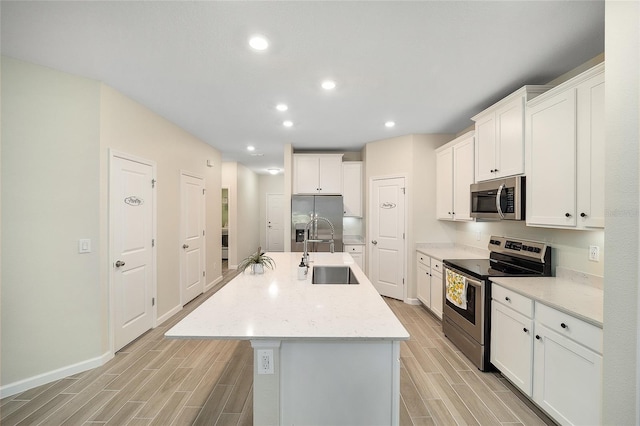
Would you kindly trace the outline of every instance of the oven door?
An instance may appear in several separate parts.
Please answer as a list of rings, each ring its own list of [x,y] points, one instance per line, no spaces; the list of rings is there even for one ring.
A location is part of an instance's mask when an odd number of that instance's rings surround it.
[[[481,345],[485,344],[484,326],[485,314],[484,309],[485,287],[485,282],[474,278],[458,270],[445,266],[445,271],[443,274],[443,291],[446,295],[446,269],[449,269],[465,277],[467,284],[466,296],[467,300],[467,309],[462,309],[449,301],[445,295],[444,300],[443,315],[463,330],[477,342]]]

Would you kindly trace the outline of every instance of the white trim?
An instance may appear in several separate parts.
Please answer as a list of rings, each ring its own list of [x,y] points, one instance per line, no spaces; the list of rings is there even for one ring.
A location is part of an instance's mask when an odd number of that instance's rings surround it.
[[[157,319],[157,326],[161,325],[162,324],[176,314],[180,312],[183,308],[184,307],[180,304],[179,304]]]
[[[152,179],[157,182],[157,166],[156,162],[109,148],[108,181],[108,210],[109,214],[108,221],[109,230],[108,249],[109,265],[113,265],[115,259],[112,250],[114,246],[113,221],[115,217],[111,197],[113,159],[116,157],[150,166],[152,169]],[[152,307],[152,329],[158,326],[157,317],[157,248],[157,192],[153,190],[152,205],[152,235],[156,243],[152,248],[152,296],[156,301]],[[109,299],[109,350],[112,355],[115,353],[114,345],[115,339],[115,306],[113,286],[113,267],[108,267]]]
[[[421,305],[421,303],[419,299],[415,298],[405,298],[404,303],[411,305]]]
[[[113,358],[113,352],[109,351],[100,356],[93,358],[74,364],[41,374],[9,384],[0,387],[0,397],[3,398],[17,394],[33,388],[89,370],[100,367]]]
[[[212,289],[212,288],[223,280],[223,276],[221,274],[219,277],[207,284],[205,284],[205,288],[204,291],[206,292]]]

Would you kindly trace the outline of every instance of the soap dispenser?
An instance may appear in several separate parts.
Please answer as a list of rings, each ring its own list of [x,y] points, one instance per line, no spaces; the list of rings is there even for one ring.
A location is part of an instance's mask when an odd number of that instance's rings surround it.
[[[298,268],[298,280],[305,280],[307,276],[308,267],[304,264],[304,258],[302,258],[300,264]]]

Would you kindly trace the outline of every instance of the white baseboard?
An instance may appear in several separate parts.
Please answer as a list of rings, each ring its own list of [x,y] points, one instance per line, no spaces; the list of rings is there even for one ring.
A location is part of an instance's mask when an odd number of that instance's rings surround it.
[[[220,283],[223,279],[223,276],[221,275],[211,282],[205,285],[204,292],[205,292],[213,288],[216,284]]]
[[[113,353],[108,352],[98,357],[94,358],[64,367],[9,384],[0,387],[0,397],[3,398],[14,395],[39,386],[58,380],[95,368],[100,367],[113,358]]]
[[[422,303],[416,298],[408,298],[404,300],[404,303],[411,305],[419,305]]]
[[[160,317],[159,316],[156,320],[156,327],[161,325],[164,322],[179,312],[183,309],[183,305],[178,305],[170,310],[166,313]]]

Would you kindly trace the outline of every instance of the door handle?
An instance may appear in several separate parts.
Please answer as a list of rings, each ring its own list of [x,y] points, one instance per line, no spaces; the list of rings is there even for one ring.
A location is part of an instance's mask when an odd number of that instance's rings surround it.
[[[189,245],[185,244],[183,244],[182,248],[185,249],[189,248]]]
[[[119,260],[117,261],[116,261],[115,265],[116,267],[120,267],[125,266],[125,262]]]
[[[377,245],[378,242],[376,240],[372,240],[372,244],[375,245]]]

